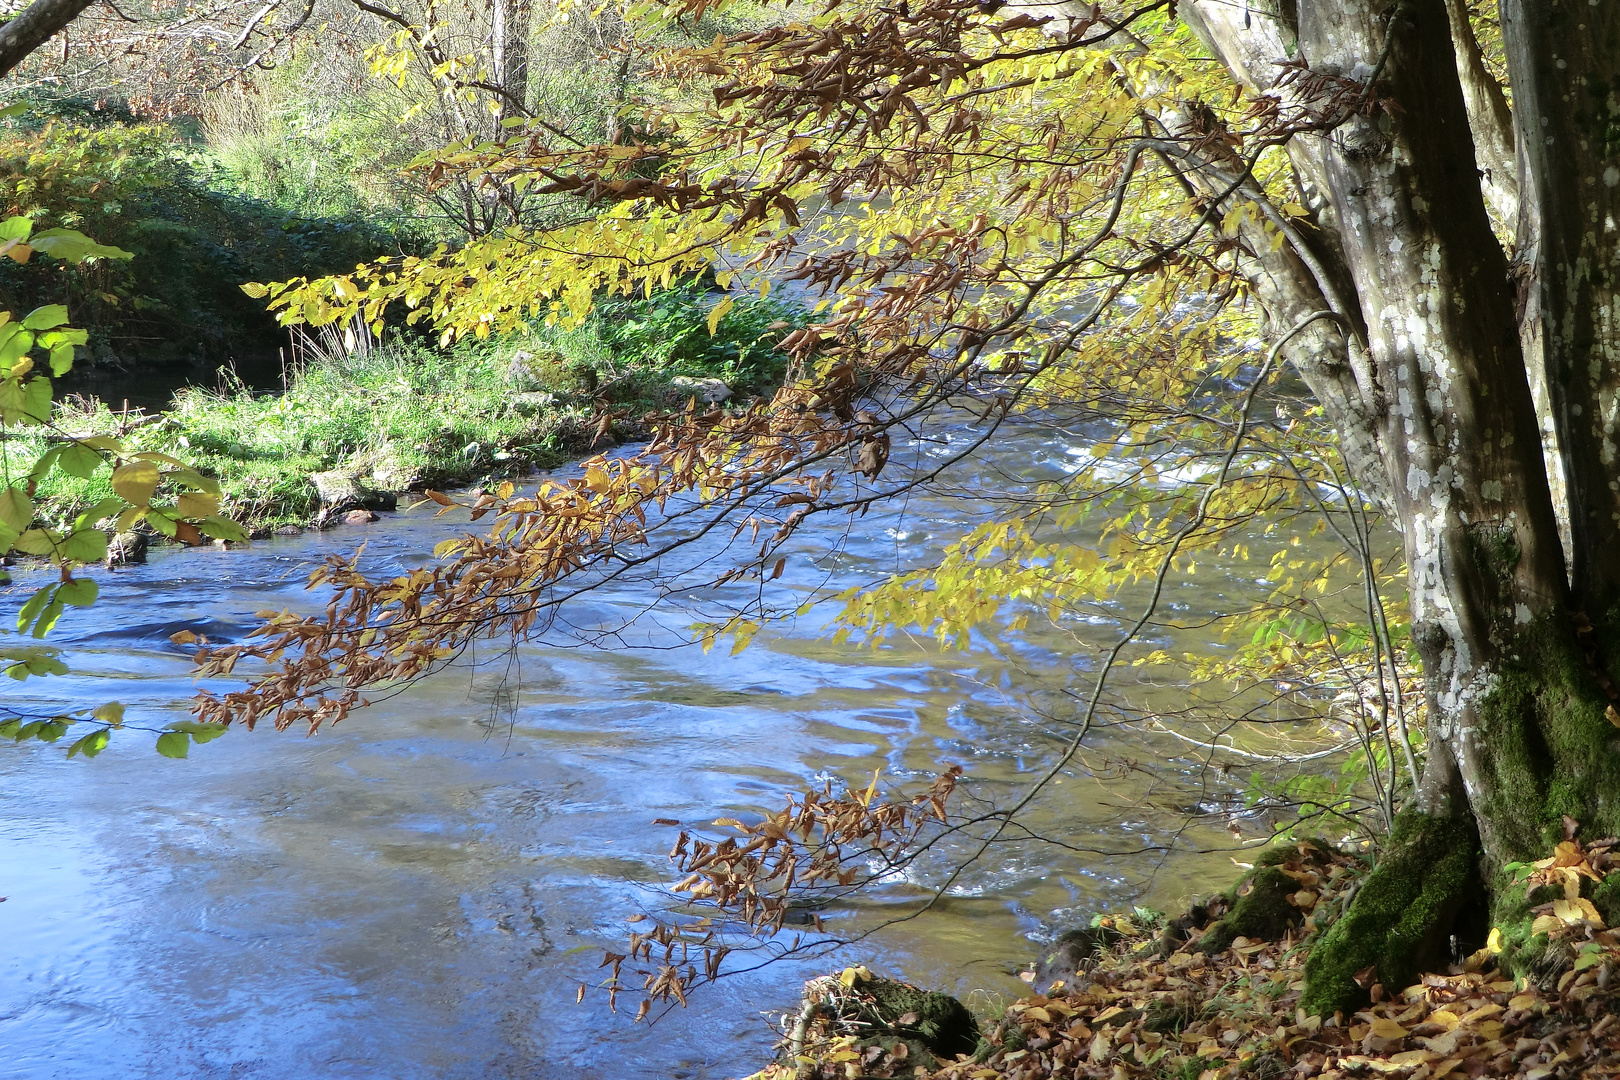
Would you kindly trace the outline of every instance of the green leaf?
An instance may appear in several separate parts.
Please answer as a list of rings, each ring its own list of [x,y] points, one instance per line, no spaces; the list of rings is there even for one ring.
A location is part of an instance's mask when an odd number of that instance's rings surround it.
[[[250,282],[240,285],[241,291],[251,298],[262,299],[268,295],[269,289],[265,285],[255,282]]]
[[[13,117],[26,112],[31,106],[28,101],[20,101],[0,109],[0,119]]]
[[[74,522],[74,529],[78,530],[86,528],[114,515],[123,509],[124,505],[123,500],[116,498],[108,498],[102,500],[79,515]]]
[[[240,524],[215,514],[198,520],[197,526],[205,534],[213,538],[236,542],[242,542],[249,539],[249,534]]]
[[[134,258],[132,253],[116,247],[99,244],[83,234],[73,230],[61,229],[50,229],[33,235],[28,242],[35,250],[70,263],[76,263],[90,257],[125,259]]]
[[[32,333],[23,329],[17,323],[9,323],[0,328],[0,368],[8,372],[12,366],[33,348],[35,340]]]
[[[181,759],[188,757],[190,738],[185,732],[171,731],[159,736],[156,743],[156,749],[159,754],[168,758]]]
[[[118,702],[107,702],[94,709],[91,714],[95,719],[100,720],[114,727],[121,726],[126,707]]]
[[[50,330],[65,324],[69,318],[68,310],[63,304],[40,306],[25,316],[21,323],[23,328],[36,331]]]
[[[171,512],[164,508],[150,508],[147,513],[145,519],[157,532],[171,539],[176,538],[177,530],[174,518],[171,516]]]
[[[58,590],[58,598],[65,604],[77,607],[89,607],[94,604],[99,594],[99,586],[94,580],[87,578],[74,578],[62,583]]]
[[[33,221],[27,217],[12,217],[0,222],[0,240],[18,240],[27,239],[32,231]]]
[[[62,452],[66,448],[64,444],[55,444],[42,454],[33,465],[28,478],[37,482],[42,480],[59,459]]]
[[[109,731],[102,727],[80,738],[69,747],[67,755],[70,759],[78,753],[82,753],[88,758],[93,758],[105,748],[109,741]]]
[[[167,725],[170,729],[190,735],[195,742],[200,745],[212,741],[226,733],[229,729],[226,725],[215,723],[204,723],[193,721],[181,721]]]
[[[25,554],[40,556],[48,556],[54,553],[57,537],[48,530],[37,528],[25,530],[15,541],[15,549]]]
[[[69,730],[70,722],[64,719],[51,719],[41,723],[34,736],[42,742],[53,743],[59,740]]]
[[[52,375],[58,377],[67,373],[72,367],[75,357],[74,345],[69,344],[62,344],[52,348],[50,354],[50,366]]]
[[[0,383],[0,422],[11,424],[23,423],[42,424],[50,420],[52,404],[51,399],[52,388],[49,378],[38,377],[22,382],[11,377]]]
[[[64,610],[64,606],[61,598],[53,598],[34,623],[32,634],[35,638],[43,638],[56,624]]]
[[[62,448],[58,461],[60,468],[69,475],[89,479],[104,464],[103,457],[96,451],[75,442]]]
[[[173,483],[212,495],[220,495],[220,484],[216,479],[205,476],[188,467],[182,467],[177,469],[172,473],[170,478]]]
[[[12,486],[0,491],[0,522],[19,533],[28,527],[33,519],[33,503],[23,488]]]
[[[59,556],[65,560],[89,564],[102,561],[107,556],[108,540],[106,533],[96,528],[80,528],[69,535],[59,546]]]

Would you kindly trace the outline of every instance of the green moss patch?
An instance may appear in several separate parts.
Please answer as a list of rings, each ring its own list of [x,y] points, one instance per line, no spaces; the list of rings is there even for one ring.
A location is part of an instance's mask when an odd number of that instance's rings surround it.
[[[1307,984],[1301,1006],[1317,1016],[1352,1010],[1369,1001],[1369,988],[1375,980],[1391,991],[1402,989],[1441,961],[1458,913],[1482,891],[1477,872],[1478,840],[1471,822],[1438,818],[1407,810],[1400,817],[1382,855],[1364,881],[1344,916],[1331,925],[1312,947],[1305,968]]]
[[[1307,912],[1298,899],[1303,891],[1314,899],[1312,879],[1330,866],[1337,852],[1323,841],[1310,839],[1276,845],[1259,854],[1254,866],[1216,904],[1226,909],[1217,922],[1200,937],[1197,947],[1208,955],[1224,951],[1239,937],[1254,941],[1275,941],[1289,931],[1303,925]]]

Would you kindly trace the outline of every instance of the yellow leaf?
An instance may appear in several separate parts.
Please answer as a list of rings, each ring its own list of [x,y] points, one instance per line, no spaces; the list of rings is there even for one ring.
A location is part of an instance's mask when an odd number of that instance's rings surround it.
[[[158,465],[149,461],[136,461],[114,470],[111,479],[111,485],[114,492],[128,502],[137,506],[146,506],[155,490],[160,475]]]
[[[733,297],[727,296],[711,309],[707,318],[707,328],[712,337],[716,332],[719,321],[734,308],[735,302]]]
[[[1375,1037],[1383,1039],[1397,1039],[1406,1037],[1409,1033],[1408,1029],[1393,1020],[1385,1018],[1375,1018],[1370,1025],[1370,1031]]]
[[[202,492],[187,492],[178,496],[176,510],[181,518],[204,518],[219,513],[219,496]]]
[[[1457,1026],[1460,1020],[1460,1016],[1449,1010],[1441,1009],[1432,1013],[1426,1018],[1428,1022],[1436,1024],[1448,1031]]]
[[[863,965],[845,968],[839,977],[840,984],[847,988],[853,988],[858,982],[869,981],[872,977],[871,972]]]

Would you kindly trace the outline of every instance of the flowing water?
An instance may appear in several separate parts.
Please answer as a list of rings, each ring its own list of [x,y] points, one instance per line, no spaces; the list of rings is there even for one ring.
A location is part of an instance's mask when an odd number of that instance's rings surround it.
[[[928,916],[888,927],[842,954],[813,964],[779,963],[736,975],[648,1025],[608,1013],[597,995],[575,1004],[576,986],[598,981],[601,949],[622,943],[630,915],[662,907],[673,830],[652,821],[754,814],[824,776],[920,782],[952,762],[967,767],[969,797],[1008,801],[1050,764],[1064,732],[1018,708],[1020,686],[1048,667],[1083,675],[1091,660],[1030,634],[993,656],[903,641],[877,652],[826,641],[824,608],[766,634],[736,657],[683,644],[714,591],[672,597],[648,613],[648,583],[626,582],[593,596],[569,616],[585,627],[643,617],[614,648],[571,647],[563,635],[481,669],[459,668],[411,688],[316,736],[234,731],[177,762],[153,754],[150,733],[126,734],[90,763],[34,743],[0,752],[0,1078],[174,1078],[729,1077],[761,1067],[774,1037],[764,1018],[794,1007],[801,980],[848,959],[986,1004],[1017,994],[1036,939],[1090,912],[1142,899],[1163,904],[1226,882],[1233,870],[1227,853],[1114,859],[1053,849],[999,848],[968,872]],[[134,725],[180,719],[192,690],[186,657],[167,637],[185,627],[225,640],[246,633],[259,609],[312,606],[301,586],[313,561],[364,542],[370,569],[426,563],[434,544],[465,526],[418,510],[366,526],[253,543],[238,550],[156,550],[149,564],[104,575],[101,603],[65,618],[52,638],[67,648],[74,674],[4,689],[18,707],[126,701]],[[975,472],[884,513],[797,537],[785,585],[853,583],[925,559],[986,510],[973,493],[1065,473],[1076,439],[1031,425],[1002,440]],[[1077,768],[1033,807],[1033,825],[1106,850],[1164,843],[1183,817],[1141,805],[1148,779],[1094,777]],[[1166,609],[1216,610],[1256,588],[1257,566],[1243,564],[1179,587]],[[855,906],[828,912],[827,929],[845,933],[874,925],[919,890],[903,880]],[[1188,631],[1163,642],[1212,649],[1209,631]],[[1195,845],[1229,837],[1211,827],[1184,837]],[[1097,617],[1096,639],[1105,643],[1118,623]],[[38,577],[25,572],[1,609]]]

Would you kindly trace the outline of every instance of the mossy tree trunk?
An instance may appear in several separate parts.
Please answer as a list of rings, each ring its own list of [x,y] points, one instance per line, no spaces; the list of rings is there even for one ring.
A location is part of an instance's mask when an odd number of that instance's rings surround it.
[[[1337,329],[1298,337],[1291,358],[1340,430],[1352,467],[1399,524],[1404,537],[1413,632],[1427,678],[1428,750],[1422,779],[1352,910],[1315,946],[1307,1003],[1324,1013],[1355,1004],[1371,977],[1395,985],[1442,958],[1462,917],[1518,918],[1499,867],[1548,854],[1568,815],[1594,836],[1620,833],[1620,732],[1608,713],[1620,667],[1620,200],[1620,0],[1503,0],[1502,17],[1512,80],[1518,182],[1491,183],[1476,163],[1501,157],[1503,111],[1478,84],[1477,48],[1439,0],[1323,0],[1262,18],[1217,0],[1193,0],[1182,7],[1188,21],[1239,81],[1321,126],[1288,142],[1313,223],[1273,255],[1252,243],[1247,267],[1279,337],[1306,311],[1334,311]],[[1516,228],[1516,243],[1504,248],[1486,211],[1486,201]],[[1531,376],[1547,388],[1548,424],[1538,421]],[[1308,65],[1309,78],[1278,63],[1289,57]],[[1568,499],[1563,521],[1553,501],[1555,487]]]

